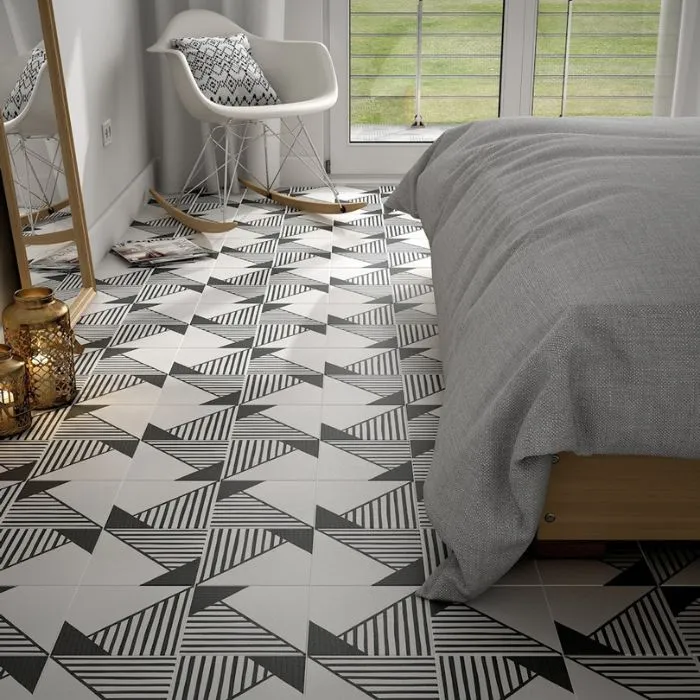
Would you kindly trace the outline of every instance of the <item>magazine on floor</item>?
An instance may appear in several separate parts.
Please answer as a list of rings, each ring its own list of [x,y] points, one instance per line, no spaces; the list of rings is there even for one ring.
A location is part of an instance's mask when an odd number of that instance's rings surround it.
[[[173,239],[161,239],[137,241],[128,241],[117,244],[111,248],[112,252],[120,256],[130,264],[136,266],[155,266],[178,262],[193,260],[213,255],[213,251],[202,247],[186,238],[175,238]]]

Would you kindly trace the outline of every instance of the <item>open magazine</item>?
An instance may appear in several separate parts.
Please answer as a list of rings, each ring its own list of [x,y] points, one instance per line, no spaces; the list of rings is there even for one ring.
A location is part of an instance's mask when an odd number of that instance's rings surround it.
[[[137,266],[151,266],[162,265],[174,262],[192,260],[213,255],[212,251],[202,247],[185,238],[177,238],[173,239],[160,239],[137,241],[127,241],[114,245],[111,250],[132,265]]]

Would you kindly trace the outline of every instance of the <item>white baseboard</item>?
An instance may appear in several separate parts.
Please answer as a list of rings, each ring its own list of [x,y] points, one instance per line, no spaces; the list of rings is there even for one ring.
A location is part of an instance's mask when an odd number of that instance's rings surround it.
[[[124,234],[144,204],[148,190],[154,184],[154,163],[150,162],[148,166],[132,180],[122,192],[96,222],[88,226],[93,261],[95,265],[105,257],[116,242],[122,239]]]

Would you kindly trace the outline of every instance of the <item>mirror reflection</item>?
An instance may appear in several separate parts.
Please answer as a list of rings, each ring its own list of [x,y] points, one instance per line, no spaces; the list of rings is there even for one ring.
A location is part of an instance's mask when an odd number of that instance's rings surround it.
[[[79,265],[75,245],[67,242],[46,244],[48,235],[70,230],[72,225],[62,152],[46,51],[37,3],[24,0],[0,0],[0,112],[4,125],[11,162],[13,183],[29,258],[32,285],[57,286],[56,272],[64,273],[57,279],[64,280],[66,272],[76,271]],[[80,284],[77,280],[75,286],[56,290],[58,296],[68,301],[79,292]]]

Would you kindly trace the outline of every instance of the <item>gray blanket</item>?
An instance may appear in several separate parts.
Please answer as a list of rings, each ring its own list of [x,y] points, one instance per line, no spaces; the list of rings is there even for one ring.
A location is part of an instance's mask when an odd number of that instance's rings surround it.
[[[453,552],[424,585],[421,593],[428,598],[462,601],[478,595],[507,572],[522,555],[536,533],[546,492],[552,454],[565,450],[581,454],[641,454],[700,458],[700,120],[507,119],[466,125],[445,133],[408,173],[387,205],[420,218],[431,245],[446,390],[434,459],[424,491],[427,512],[438,533]]]

